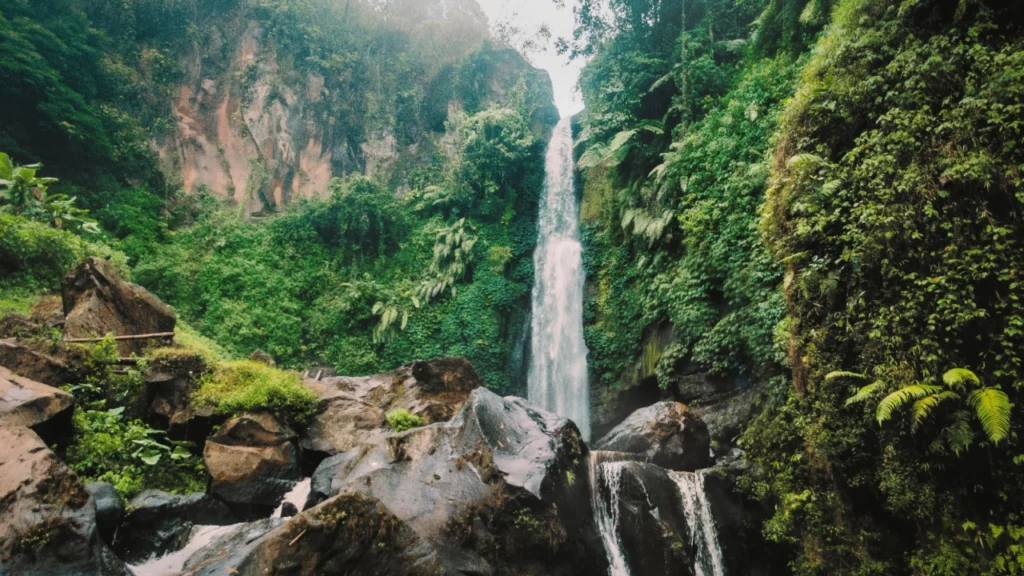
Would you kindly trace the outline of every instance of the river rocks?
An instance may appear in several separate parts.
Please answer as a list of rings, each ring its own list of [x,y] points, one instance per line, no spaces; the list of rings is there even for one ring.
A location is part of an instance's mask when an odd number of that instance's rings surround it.
[[[97,529],[103,542],[107,544],[112,544],[116,531],[124,517],[125,507],[123,502],[113,485],[105,482],[86,483],[85,488],[92,498],[94,503]]]
[[[96,525],[95,507],[89,494],[76,477],[47,447],[39,436],[27,428],[0,428],[0,573],[39,576],[131,576],[124,565],[101,540]]]
[[[72,394],[17,375],[0,365],[0,428],[23,427],[32,428],[48,443],[61,442],[71,434],[71,417],[74,400]]]
[[[268,413],[246,413],[228,422],[213,436],[207,440],[204,451],[204,458],[211,480],[209,491],[237,509],[250,511],[255,515],[269,515],[299,478],[296,442],[296,434]]]
[[[650,462],[672,470],[696,470],[710,466],[710,440],[707,427],[697,415],[680,402],[664,401],[636,411],[594,444],[594,449],[644,454]]]
[[[158,490],[145,490],[130,502],[122,524],[117,533],[114,549],[131,564],[138,564],[156,555],[161,555],[179,549],[188,535],[192,525],[222,525],[234,523],[238,520],[224,503],[205,493],[183,495],[171,494]]]
[[[65,336],[70,338],[83,337],[102,337],[109,332],[117,336],[173,332],[176,320],[174,311],[143,287],[122,280],[113,265],[103,259],[90,257],[62,279],[62,295],[65,314]],[[154,341],[141,339],[118,341],[119,352],[126,356],[134,352],[140,353]]]
[[[434,360],[415,362],[391,372],[364,377],[337,377],[317,378],[315,374],[305,382],[320,396],[320,408],[308,423],[299,444],[303,450],[318,453],[322,457],[341,453],[361,444],[378,442],[390,431],[385,418],[386,413],[396,409],[403,409],[423,418],[425,424],[448,421],[457,413],[472,390],[482,386],[482,382],[470,363],[462,358],[443,358]]]
[[[309,505],[318,498],[335,494],[360,494],[383,505],[431,547],[447,573],[466,573],[555,574],[598,573],[604,571],[603,556],[595,553],[600,545],[590,510],[586,476],[586,448],[574,424],[516,398],[502,398],[480,387],[471,393],[460,411],[450,422],[434,424],[388,436],[385,443],[357,448],[324,461],[314,478]]]

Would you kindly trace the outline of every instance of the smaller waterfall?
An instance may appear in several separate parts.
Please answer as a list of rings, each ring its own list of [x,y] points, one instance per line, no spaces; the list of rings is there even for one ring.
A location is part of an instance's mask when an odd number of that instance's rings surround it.
[[[202,525],[192,527],[187,544],[179,550],[160,557],[156,557],[136,566],[129,566],[134,576],[177,576],[181,574],[185,563],[194,553],[222,536],[229,534],[241,527],[242,523],[224,526]]]
[[[287,493],[282,500],[281,504],[276,508],[272,514],[271,518],[281,518],[284,505],[287,501],[295,506],[297,511],[301,512],[305,505],[311,489],[311,478],[306,478],[295,485],[292,490]]]
[[[592,495],[592,505],[598,530],[599,529],[609,564],[609,576],[629,576],[629,572],[619,536],[619,499],[622,475],[626,462],[620,461],[607,461],[603,451],[592,451],[589,456],[589,467]],[[602,490],[602,480],[606,490]]]
[[[705,490],[705,471],[692,472],[674,472],[670,473],[678,488],[687,522],[690,528],[691,544],[695,552],[694,567],[696,576],[721,576],[725,574],[721,549],[718,542],[716,525]]]

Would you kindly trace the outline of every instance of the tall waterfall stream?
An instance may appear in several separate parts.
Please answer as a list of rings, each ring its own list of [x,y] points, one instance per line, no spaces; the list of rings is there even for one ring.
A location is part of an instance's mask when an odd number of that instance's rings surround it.
[[[555,128],[545,158],[546,180],[540,204],[537,247],[534,255],[535,283],[532,294],[531,355],[528,376],[528,397],[531,402],[575,422],[585,440],[591,441],[590,399],[586,360],[587,350],[583,334],[583,309],[584,275],[579,227],[579,207],[574,184],[571,118],[562,118]],[[620,484],[626,462],[604,460],[600,451],[591,452],[590,477],[594,515],[607,556],[610,576],[630,576],[628,559],[622,548],[621,531],[630,529],[620,525]],[[691,534],[695,573],[699,576],[724,576],[722,556],[701,473],[673,472],[672,477],[676,484]]]
[[[562,118],[554,129],[545,158],[546,180],[540,204],[537,247],[534,255],[535,283],[532,294],[532,323],[531,358],[528,379],[528,399],[539,406],[571,420],[576,424],[585,440],[590,440],[589,388],[586,364],[587,349],[583,338],[583,302],[584,276],[579,228],[579,208],[574,187],[571,122],[570,118]]]

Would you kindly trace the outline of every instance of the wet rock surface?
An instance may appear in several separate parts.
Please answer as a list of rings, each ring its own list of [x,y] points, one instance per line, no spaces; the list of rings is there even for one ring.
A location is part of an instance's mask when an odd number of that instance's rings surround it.
[[[91,256],[62,279],[62,297],[65,316],[64,332],[66,337],[75,338],[101,337],[111,332],[116,336],[173,332],[176,321],[174,311],[143,287],[123,280],[110,262]],[[120,340],[117,347],[123,356],[141,352],[156,340]]]
[[[198,493],[185,495],[171,494],[158,490],[146,490],[130,501],[122,523],[117,532],[114,549],[131,564],[139,564],[152,557],[162,555],[181,548],[193,525],[228,525],[239,521],[224,503],[206,493]]]
[[[143,376],[145,388],[144,404],[146,408],[145,419],[152,427],[168,431],[171,439],[191,441],[201,447],[216,425],[224,422],[224,418],[214,416],[212,407],[193,407],[190,402],[191,396],[198,386],[200,380],[207,369],[205,362],[196,354],[182,350],[159,355],[147,368]]]
[[[26,428],[0,428],[0,567],[3,574],[43,576],[129,576],[130,572],[102,541],[97,526],[95,505],[89,493],[76,477],[44,443],[37,434]]]
[[[692,471],[710,466],[710,438],[707,426],[696,413],[680,403],[672,401],[663,401],[636,411],[594,444],[594,449],[642,454],[651,462],[667,469]]]
[[[116,532],[125,514],[125,506],[113,485],[105,482],[86,483],[85,488],[92,498],[95,507],[96,523],[100,537],[106,544],[111,545]]]
[[[267,413],[247,413],[229,421],[215,434],[207,440],[204,450],[204,458],[211,480],[209,491],[233,507],[240,513],[250,513],[255,517],[268,515],[300,478],[298,463],[295,432]]]
[[[472,391],[459,413],[449,422],[439,423],[388,436],[385,443],[360,447],[325,460],[313,477],[309,505],[327,496],[357,494],[383,505],[427,544],[446,573],[577,574],[583,569],[599,574],[605,569],[590,508],[586,477],[586,449],[574,424],[514,397],[502,398],[482,388]]]
[[[48,443],[61,442],[69,436],[71,431],[71,417],[74,401],[72,394],[17,375],[0,365],[0,428],[23,427],[32,428]]]

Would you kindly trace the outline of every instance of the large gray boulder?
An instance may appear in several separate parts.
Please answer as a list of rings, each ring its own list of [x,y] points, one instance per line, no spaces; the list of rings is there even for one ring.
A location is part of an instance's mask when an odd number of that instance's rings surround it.
[[[678,402],[662,401],[636,411],[594,444],[593,449],[641,454],[651,462],[667,469],[691,471],[708,467],[711,463],[710,448],[710,438],[707,426],[695,412]]]
[[[26,428],[0,428],[0,574],[42,576],[130,576],[130,572],[103,542],[97,529],[95,505],[89,493],[76,477],[46,445],[36,433]]]
[[[62,279],[62,298],[65,317],[64,333],[67,338],[101,337],[109,333],[119,336],[173,332],[176,320],[173,310],[144,288],[136,284],[124,281],[111,263],[100,258],[89,257]],[[157,340],[119,340],[118,345],[120,353],[125,356],[142,351]]]
[[[56,443],[65,439],[70,435],[72,414],[74,399],[71,394],[53,387],[17,375],[0,365],[0,428],[32,428],[48,443]]]
[[[295,432],[268,413],[246,413],[229,421],[214,435],[207,440],[204,450],[204,459],[211,478],[209,491],[241,513],[250,513],[256,517],[268,515],[300,478]]]
[[[425,424],[449,421],[459,411],[471,391],[483,385],[482,381],[469,362],[462,358],[441,358],[433,360],[415,362],[391,372],[362,377],[323,377],[320,370],[308,374],[306,384],[316,392],[320,399],[318,412],[310,419],[303,431],[299,444],[303,451],[317,455],[321,458],[341,453],[363,444],[373,444],[381,441],[390,431],[386,418],[387,413],[401,408],[423,419]]]
[[[116,532],[124,516],[125,510],[125,505],[113,485],[105,482],[94,482],[85,485],[85,489],[92,497],[95,509],[97,527],[102,541],[108,545],[112,544]]]
[[[514,397],[502,398],[482,388],[471,393],[458,414],[449,422],[432,424],[388,437],[385,443],[359,447],[324,461],[314,477],[309,505],[316,505],[320,499],[357,495],[383,506],[430,548],[429,558],[446,573],[501,574],[556,574],[603,573],[607,568],[591,510],[587,478],[587,450],[574,424]],[[325,503],[302,514],[314,513]]]

